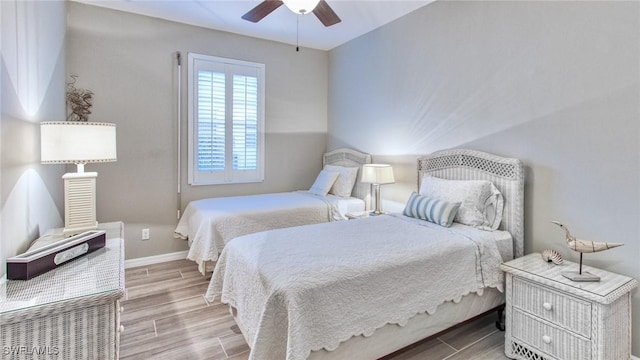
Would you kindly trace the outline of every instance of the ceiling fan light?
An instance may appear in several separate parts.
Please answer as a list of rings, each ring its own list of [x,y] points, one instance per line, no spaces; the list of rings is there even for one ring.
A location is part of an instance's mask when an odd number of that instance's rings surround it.
[[[297,14],[306,14],[312,12],[318,4],[320,0],[283,0],[284,4],[292,11]]]

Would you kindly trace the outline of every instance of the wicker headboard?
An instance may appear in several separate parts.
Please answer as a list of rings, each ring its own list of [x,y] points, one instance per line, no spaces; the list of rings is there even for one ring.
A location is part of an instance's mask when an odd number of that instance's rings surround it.
[[[514,241],[514,257],[524,256],[524,234],[523,230],[524,214],[524,170],[522,162],[518,159],[502,157],[474,150],[458,149],[450,149],[436,152],[426,156],[419,157],[417,161],[418,181],[419,188],[424,174],[446,179],[459,180],[491,180],[504,196],[504,204],[503,217],[499,229],[510,232]]]
[[[370,184],[361,183],[361,169],[363,164],[370,164],[372,160],[370,155],[352,149],[342,148],[325,153],[323,157],[323,166],[328,164],[331,165],[353,167],[359,167],[356,183],[353,189],[352,196],[359,198],[365,201],[365,209],[370,210],[371,194],[371,188]]]

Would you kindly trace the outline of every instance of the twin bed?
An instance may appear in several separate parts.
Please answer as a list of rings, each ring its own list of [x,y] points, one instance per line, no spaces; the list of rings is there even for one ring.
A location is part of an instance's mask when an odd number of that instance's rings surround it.
[[[370,196],[370,184],[365,184],[360,181],[361,173],[360,169],[363,164],[371,163],[371,156],[351,149],[339,149],[323,154],[323,168],[331,167],[341,169],[357,169],[354,183],[348,181],[348,191],[342,191],[340,195],[328,194],[324,196],[308,191],[301,191],[203,199],[189,202],[174,232],[174,236],[188,241],[189,249],[187,258],[194,261],[198,264],[200,272],[212,271],[214,263],[227,242],[242,235],[268,230],[346,219],[346,213],[361,212],[369,208]]]
[[[211,301],[217,298],[228,305],[251,350],[249,359],[375,359],[393,352],[463,321],[496,308],[504,303],[502,274],[499,269],[499,263],[523,255],[523,193],[524,173],[521,161],[470,150],[447,150],[418,158],[418,194],[414,194],[402,214],[392,214],[347,221],[324,223],[285,228],[239,236],[226,244],[218,260],[205,298]],[[445,199],[435,199],[441,193]],[[457,209],[450,214],[446,209]]]

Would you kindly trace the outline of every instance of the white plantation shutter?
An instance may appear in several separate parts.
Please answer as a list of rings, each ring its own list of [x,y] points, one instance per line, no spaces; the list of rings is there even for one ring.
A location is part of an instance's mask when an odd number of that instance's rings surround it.
[[[197,80],[197,109],[196,113],[197,127],[197,171],[223,171],[225,167],[225,78],[224,73],[215,72],[206,70],[199,70]]]
[[[233,147],[234,161],[233,166],[234,170],[255,170],[257,166],[257,127],[258,123],[257,98],[257,78],[241,75],[233,75]]]
[[[196,185],[262,181],[264,177],[263,163],[264,119],[264,87],[263,83],[264,65],[189,53],[189,126],[189,184]]]

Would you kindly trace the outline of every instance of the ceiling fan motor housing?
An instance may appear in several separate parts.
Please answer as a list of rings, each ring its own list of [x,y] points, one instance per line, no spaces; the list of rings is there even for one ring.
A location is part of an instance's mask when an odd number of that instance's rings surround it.
[[[242,19],[256,23],[258,22],[278,8],[284,3],[290,10],[297,14],[305,14],[311,12],[313,12],[323,25],[327,27],[341,22],[341,20],[325,0],[264,0],[248,12],[242,16]]]
[[[299,14],[306,14],[312,12],[318,4],[320,0],[283,0],[284,4],[293,12]]]

